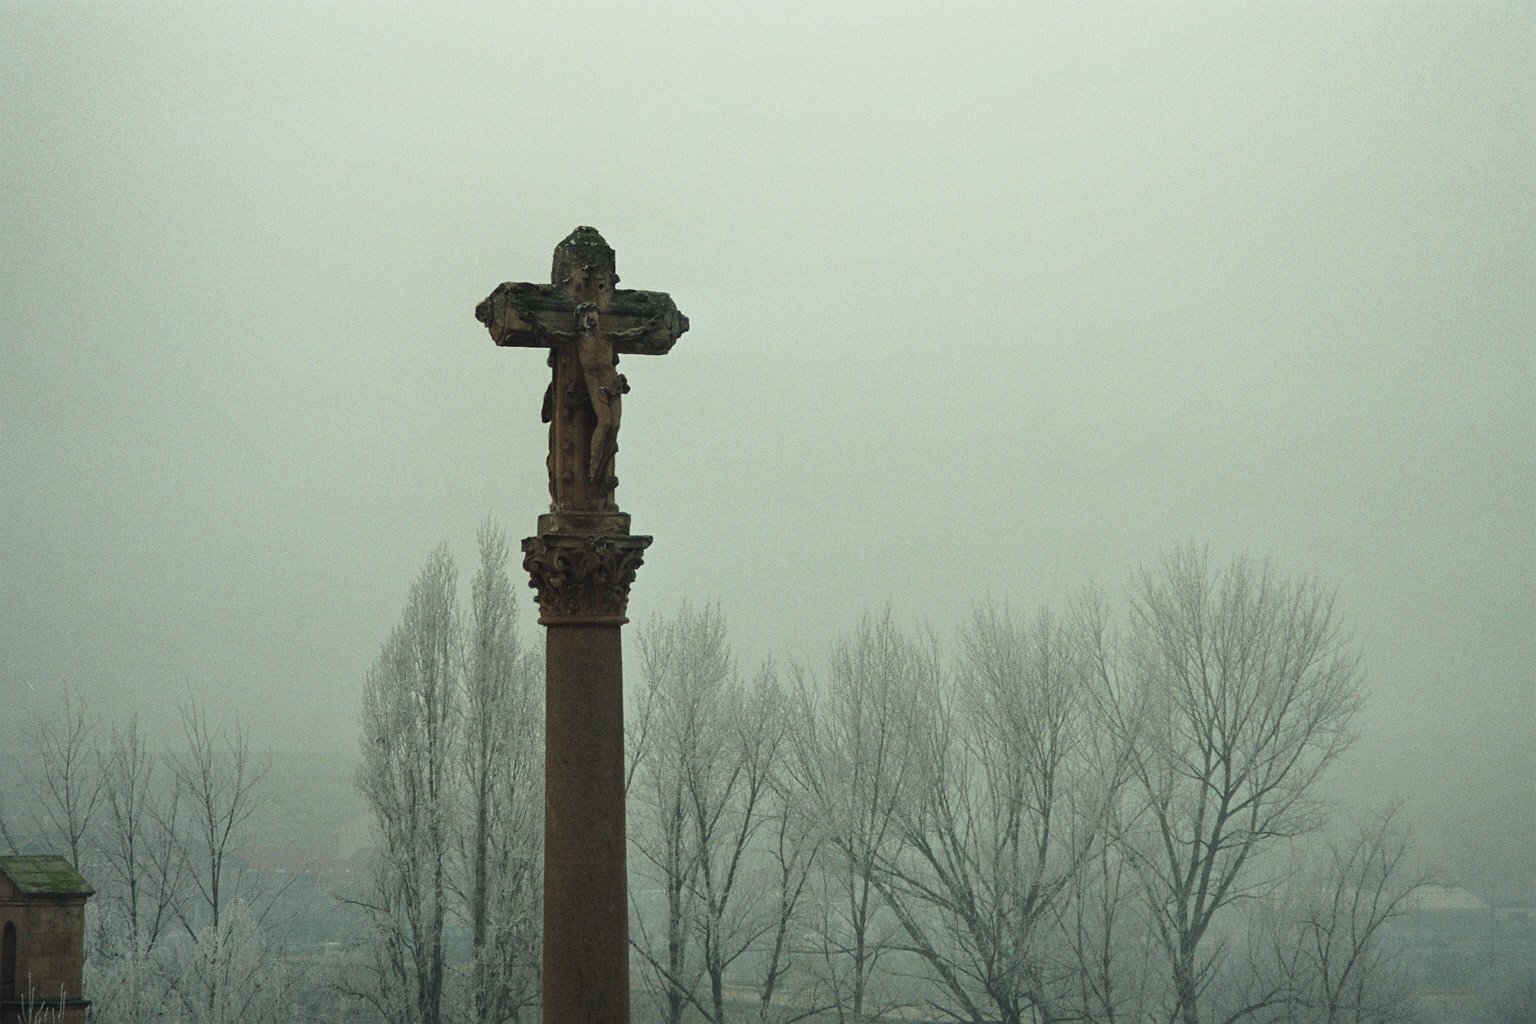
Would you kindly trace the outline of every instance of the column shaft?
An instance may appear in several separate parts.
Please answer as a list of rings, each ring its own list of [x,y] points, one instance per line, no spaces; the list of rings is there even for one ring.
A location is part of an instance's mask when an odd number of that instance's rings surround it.
[[[543,972],[543,1019],[546,1024],[629,1024],[629,990],[621,643],[619,625],[551,625],[546,629],[546,759]]]

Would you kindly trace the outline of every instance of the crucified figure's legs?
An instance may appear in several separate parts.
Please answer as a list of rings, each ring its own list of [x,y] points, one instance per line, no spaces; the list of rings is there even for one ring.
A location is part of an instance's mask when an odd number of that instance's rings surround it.
[[[616,448],[616,435],[621,413],[619,393],[611,392],[606,388],[594,388],[589,385],[588,392],[597,418],[590,445],[588,472],[589,482],[597,483],[611,474],[611,464]]]

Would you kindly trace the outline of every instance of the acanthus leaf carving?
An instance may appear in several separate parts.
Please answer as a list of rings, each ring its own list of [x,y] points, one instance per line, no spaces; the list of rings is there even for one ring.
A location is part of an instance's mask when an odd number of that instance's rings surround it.
[[[530,586],[537,592],[541,625],[620,625],[626,622],[628,592],[652,538],[645,536],[568,533],[544,533],[523,540],[524,568],[530,575]]]

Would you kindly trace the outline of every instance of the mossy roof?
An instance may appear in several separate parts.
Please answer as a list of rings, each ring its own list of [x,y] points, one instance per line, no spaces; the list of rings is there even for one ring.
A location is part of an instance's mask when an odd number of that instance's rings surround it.
[[[27,895],[90,896],[95,891],[65,857],[54,855],[0,856],[0,870],[20,892]]]

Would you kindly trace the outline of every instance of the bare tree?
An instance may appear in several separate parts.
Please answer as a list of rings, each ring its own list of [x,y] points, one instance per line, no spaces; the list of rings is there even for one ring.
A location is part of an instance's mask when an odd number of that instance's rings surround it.
[[[100,760],[103,808],[99,840],[106,892],[98,893],[97,904],[117,903],[116,947],[135,946],[147,953],[155,947],[173,912],[186,865],[185,852],[177,837],[180,787],[164,790],[156,785],[155,762],[143,739],[136,714],[122,729],[112,728],[106,753]]]
[[[1082,738],[1093,750],[1091,757],[1100,768],[1103,791],[1104,836],[1087,861],[1068,879],[1070,891],[1056,915],[1060,941],[1075,963],[1076,1010],[1085,1024],[1113,1024],[1118,1021],[1148,1021],[1156,1018],[1153,1008],[1161,1001],[1158,963],[1162,945],[1149,916],[1133,849],[1117,840],[1127,832],[1125,813],[1135,810],[1138,800],[1124,798],[1124,786],[1133,783],[1135,729],[1125,729],[1113,694],[1124,692],[1122,647],[1106,601],[1090,588],[1072,607],[1070,631],[1078,652],[1080,668],[1092,679],[1085,706],[1088,727]]]
[[[232,727],[210,725],[205,709],[191,700],[181,710],[185,747],[168,759],[184,810],[182,838],[185,875],[192,886],[176,912],[195,951],[190,955],[207,967],[197,972],[194,979],[206,986],[195,992],[188,987],[194,976],[187,976],[178,991],[184,1003],[196,1003],[207,1021],[219,1020],[231,997],[219,989],[236,966],[221,962],[230,950],[225,941],[230,932],[224,925],[225,908],[241,895],[242,871],[233,856],[245,839],[245,827],[258,805],[258,789],[270,763],[251,754],[247,731],[237,723]]]
[[[781,1010],[774,1000],[803,976],[808,954],[800,940],[804,930],[805,906],[819,852],[820,828],[801,806],[791,771],[795,703],[780,681],[775,665],[765,664],[747,693],[744,714],[743,748],[753,750],[766,773],[766,787],[758,797],[760,822],[756,871],[748,881],[758,894],[755,951],[758,970],[754,975],[759,1024],[790,1024],[828,1009],[802,991],[792,993],[801,997]]]
[[[1399,972],[1390,932],[1391,924],[1408,911],[1413,896],[1426,882],[1424,875],[1413,865],[1408,840],[1396,825],[1394,808],[1370,820],[1354,824],[1344,837],[1328,837],[1308,859],[1267,921],[1274,962],[1288,994],[1281,1019],[1288,1024],[1395,1024],[1413,1019],[1408,986]]]
[[[717,735],[710,737],[683,763],[697,869],[693,879],[699,903],[694,922],[709,990],[705,1016],[714,1024],[726,1024],[725,977],[750,950],[762,953],[762,972],[754,979],[760,1018],[771,1011],[773,994],[789,965],[784,937],[794,918],[809,866],[803,854],[804,833],[784,818],[788,810],[782,804],[781,762],[786,751],[789,709],[774,666],[767,664],[744,693],[738,682],[719,697]]]
[[[94,947],[86,965],[86,982],[95,1018],[131,1024],[144,1024],[159,1019],[164,1009],[167,986],[157,953],[176,911],[186,867],[186,851],[178,833],[179,787],[157,786],[156,761],[147,750],[135,715],[123,729],[113,728],[101,764],[103,809],[98,834],[102,875],[94,905]]]
[[[705,968],[695,944],[693,923],[702,912],[697,877],[703,866],[696,804],[700,795],[694,791],[721,762],[727,699],[734,672],[722,618],[713,607],[698,612],[685,605],[677,616],[640,630],[641,684],[628,738],[630,794],[638,806],[631,818],[632,849],[638,855],[637,889],[661,896],[660,921],[653,912],[655,900],[633,898],[633,946],[654,978],[660,1012],[666,1024],[679,1024],[689,1005],[707,1014],[708,1001],[698,986]]]
[[[1207,988],[1221,962],[1221,941],[1211,941],[1218,916],[1235,902],[1267,892],[1273,881],[1259,861],[1275,843],[1312,831],[1321,823],[1317,779],[1352,739],[1350,726],[1361,703],[1358,668],[1337,621],[1332,596],[1311,580],[1289,581],[1267,567],[1256,569],[1240,558],[1217,572],[1205,553],[1186,547],[1137,577],[1125,661],[1106,674],[1106,697],[1128,751],[1136,805],[1124,813],[1120,838],[1138,873],[1162,950],[1170,994],[1170,1018],[1186,1024],[1201,1024]],[[1271,988],[1221,1008],[1219,1018],[1230,1023],[1278,1004],[1285,993]]]
[[[522,644],[507,569],[507,539],[488,518],[478,530],[480,565],[472,583],[464,682],[459,813],[455,824],[462,877],[461,900],[471,933],[470,1007],[474,1024],[513,1022],[537,1002],[539,978],[542,781],[542,674],[537,659]]]
[[[895,855],[883,860],[875,877],[906,933],[905,947],[925,962],[939,1010],[954,1019],[1008,1024],[1076,1018],[1075,963],[1059,955],[1061,944],[1055,927],[1078,874],[1102,846],[1115,764],[1100,765],[1087,712],[1092,675],[1067,627],[1044,610],[1029,626],[984,605],[962,633],[962,660],[947,687],[931,654],[915,657],[912,685],[927,693],[913,736],[909,793],[897,815],[901,842]]]
[[[445,923],[449,908],[449,874],[452,851],[453,768],[458,749],[460,698],[457,675],[463,662],[456,596],[457,572],[445,545],[440,545],[431,555],[410,590],[404,615],[366,677],[363,708],[362,762],[357,783],[373,814],[379,847],[369,895],[360,901],[374,928],[374,972],[369,984],[352,985],[353,994],[370,1002],[386,1020],[400,1024],[439,1024],[444,1018],[446,970]]]
[[[840,1024],[863,1024],[889,1007],[875,982],[899,930],[879,892],[880,874],[893,857],[900,839],[899,818],[912,789],[914,731],[920,706],[935,697],[936,655],[929,646],[905,638],[886,612],[880,619],[863,621],[854,636],[834,644],[824,691],[819,693],[801,679],[790,770],[807,814],[818,823],[821,858],[816,879],[815,903],[820,913],[808,925],[814,937],[810,959],[815,963],[819,987],[816,998],[831,1005]]]
[[[632,833],[641,887],[663,898],[635,900],[636,951],[655,981],[659,1009],[673,1023],[690,1007],[713,1024],[726,1024],[733,993],[753,992],[759,1020],[806,1015],[804,1006],[777,1015],[774,999],[794,967],[794,926],[807,885],[813,841],[806,821],[789,806],[793,797],[784,772],[791,707],[775,665],[767,662],[749,684],[743,684],[733,666],[722,617],[714,607],[695,610],[685,604],[678,614],[641,631],[642,684],[630,730],[631,792],[637,803]]]
[[[178,788],[178,800],[185,809],[183,821],[186,874],[192,886],[190,905],[181,907],[180,917],[189,935],[207,922],[217,929],[225,903],[239,895],[241,872],[231,857],[245,838],[244,828],[258,807],[259,787],[269,768],[269,761],[250,752],[248,731],[237,723],[231,727],[210,724],[205,709],[193,699],[180,708],[185,748],[169,757],[168,765]]]
[[[1070,879],[1070,892],[1057,909],[1057,931],[1062,947],[1076,965],[1070,980],[1076,984],[1076,1015],[1085,1024],[1114,1024],[1119,1021],[1145,1021],[1153,1018],[1150,1008],[1157,1004],[1159,941],[1144,909],[1139,879],[1122,847],[1110,841],[1099,848]],[[1113,816],[1107,822],[1113,828]]]
[[[100,806],[102,780],[98,769],[95,745],[96,721],[86,702],[65,685],[59,694],[59,714],[53,715],[38,713],[31,718],[20,740],[28,752],[22,773],[23,788],[33,796],[31,823],[25,836],[18,836],[13,829],[5,830],[5,839],[12,848],[38,843],[49,850],[63,853],[81,871],[91,867],[82,860],[89,854],[92,822]]]

